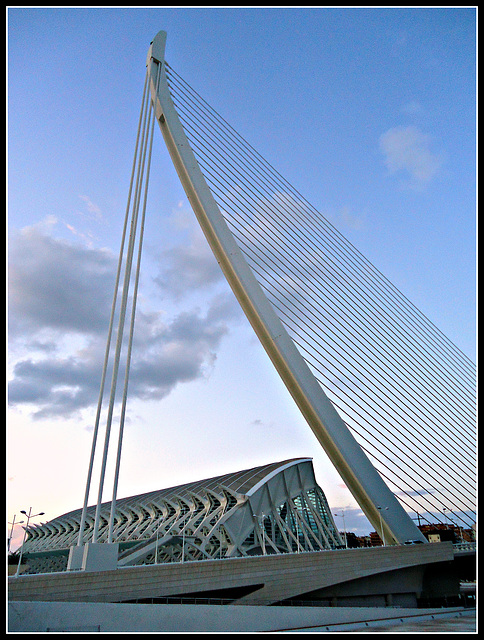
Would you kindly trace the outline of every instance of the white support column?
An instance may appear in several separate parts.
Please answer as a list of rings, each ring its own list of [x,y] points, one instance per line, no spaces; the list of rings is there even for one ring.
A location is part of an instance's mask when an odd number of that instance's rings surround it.
[[[402,543],[409,539],[426,540],[382,479],[348,429],[306,364],[266,297],[242,254],[222,216],[191,149],[173,104],[163,66],[166,32],[160,31],[152,42],[147,59],[151,90],[157,119],[173,162],[194,212],[227,280],[271,360],[317,438],[371,523],[389,545]],[[381,527],[379,506],[389,507],[382,514]],[[156,87],[160,64],[161,72],[158,91]]]

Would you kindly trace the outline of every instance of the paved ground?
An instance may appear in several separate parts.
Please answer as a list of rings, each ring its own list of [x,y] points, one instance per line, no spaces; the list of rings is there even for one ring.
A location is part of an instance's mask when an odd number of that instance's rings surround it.
[[[280,607],[221,605],[93,603],[73,602],[26,602],[16,601],[9,603],[8,612],[9,632],[43,632],[47,631],[84,632],[101,631],[105,633],[113,632],[214,633],[226,632],[273,633],[379,633],[476,633],[476,610],[461,607],[445,609],[354,608]]]
[[[476,632],[476,609],[470,609],[462,612],[459,617],[441,617],[431,620],[415,620],[402,622],[398,619],[387,621],[377,624],[359,625],[358,628],[355,624],[351,630],[352,633],[356,632],[379,633],[377,632],[404,633],[414,632],[417,633],[469,633]],[[349,630],[347,624],[345,629],[340,629],[341,633]],[[331,631],[338,631],[336,628]]]

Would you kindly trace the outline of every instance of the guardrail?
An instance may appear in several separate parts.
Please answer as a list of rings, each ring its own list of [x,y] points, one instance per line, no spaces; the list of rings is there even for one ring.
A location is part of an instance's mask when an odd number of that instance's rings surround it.
[[[453,547],[455,551],[476,551],[477,546],[477,542],[465,542],[461,543],[457,543],[453,544]]]

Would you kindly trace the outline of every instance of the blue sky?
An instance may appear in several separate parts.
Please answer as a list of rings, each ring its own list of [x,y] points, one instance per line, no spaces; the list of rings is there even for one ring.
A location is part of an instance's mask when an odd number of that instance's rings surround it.
[[[467,355],[475,361],[476,163],[475,9],[178,8],[12,9],[8,13],[8,191],[10,356],[11,402],[9,413],[9,520],[23,508],[46,512],[45,520],[81,506],[114,276],[113,268],[119,248],[149,42],[160,29],[168,31],[167,61],[244,137]],[[348,492],[296,410],[228,290],[194,220],[159,133],[155,132],[136,347],[144,356],[129,404],[119,495],[124,496],[296,456],[313,456],[317,478],[336,513],[346,508],[348,527],[360,532],[369,530]],[[112,497],[108,481],[104,499]]]

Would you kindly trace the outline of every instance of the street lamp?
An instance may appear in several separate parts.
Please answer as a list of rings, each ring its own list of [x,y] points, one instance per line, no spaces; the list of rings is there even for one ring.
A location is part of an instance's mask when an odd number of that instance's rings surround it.
[[[155,555],[155,564],[158,564],[158,547],[159,531],[159,527],[156,532],[156,536]]]
[[[185,559],[185,540],[194,540],[198,543],[200,543],[200,540],[198,536],[192,535],[186,535],[185,530],[183,530],[182,533],[182,557],[181,562],[184,563]]]
[[[9,522],[7,523],[12,525],[10,532],[10,535],[8,539],[8,553],[10,550],[11,540],[12,540],[14,528],[15,524],[16,514],[14,514],[13,521],[12,523]],[[21,524],[25,521],[20,521],[16,523],[19,524]]]
[[[185,556],[185,538],[186,534],[185,531],[185,527],[182,532],[182,563],[184,562]]]
[[[253,513],[252,515],[257,521],[259,525],[261,536],[261,546],[263,553],[263,555],[266,555],[266,548],[264,534],[264,527],[262,523],[259,523],[259,518],[261,518],[263,523],[265,516],[264,512],[259,515]]]
[[[343,519],[343,526],[344,532],[345,546],[346,550],[348,548],[348,544],[346,531],[345,522],[344,509],[342,509],[342,513],[340,514],[333,514],[336,516],[341,516]]]
[[[21,513],[27,516],[27,523],[24,529],[24,533],[23,540],[21,548],[19,560],[16,573],[15,572],[15,577],[18,577],[20,570],[21,562],[22,560],[25,541],[30,519],[37,516],[44,515],[44,511],[37,514],[31,515],[32,507],[30,507],[28,513],[22,509],[20,513]]]
[[[388,510],[388,507],[377,506],[378,511],[379,509],[380,523],[380,530],[381,530],[383,546],[386,546],[384,534],[384,530],[383,528],[381,511],[384,510]]]
[[[446,511],[448,511],[448,510],[444,505],[443,509],[444,519],[444,525],[446,529],[448,529],[447,520]]]
[[[294,517],[296,528],[297,549],[297,553],[300,553],[300,545],[299,526],[298,519],[297,508],[296,511],[294,515]]]
[[[453,510],[446,508],[448,507],[443,507],[444,517],[444,522],[446,529],[447,529],[451,528],[447,522],[449,521],[451,523],[454,534],[455,536],[455,530],[458,529],[460,533],[461,540],[463,541],[463,535],[462,528],[461,526],[456,524],[456,523],[450,516],[446,516],[446,512],[450,512],[457,518],[455,519],[459,518],[451,511]]]

